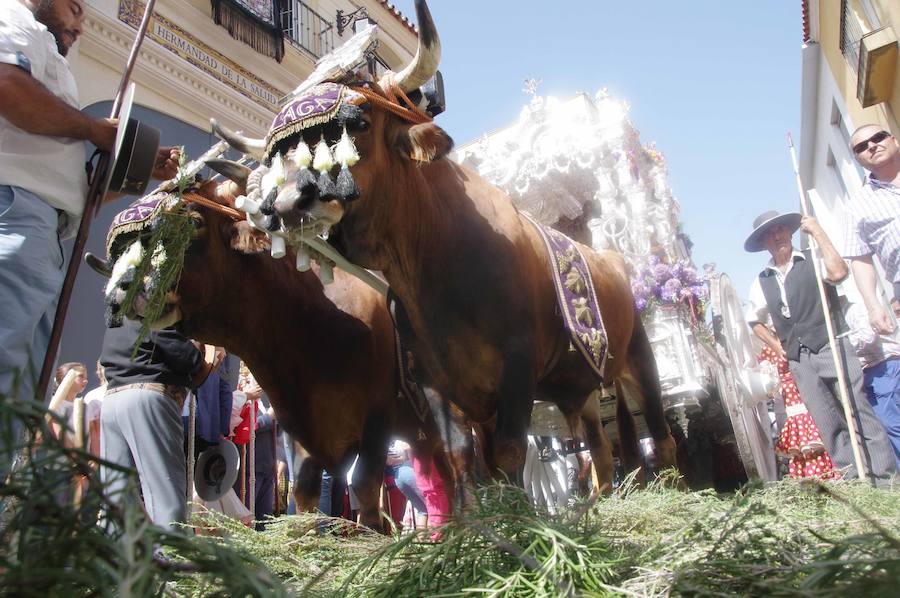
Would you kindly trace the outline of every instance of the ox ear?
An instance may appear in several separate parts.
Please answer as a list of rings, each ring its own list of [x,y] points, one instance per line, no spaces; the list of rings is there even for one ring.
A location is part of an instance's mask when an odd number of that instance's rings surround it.
[[[431,122],[410,126],[405,135],[401,136],[399,141],[404,153],[414,160],[421,162],[430,162],[445,157],[453,148],[453,140],[443,129]]]
[[[254,228],[247,221],[241,221],[232,225],[231,234],[231,248],[236,251],[246,254],[254,254],[270,251],[271,243],[268,236],[264,232]]]

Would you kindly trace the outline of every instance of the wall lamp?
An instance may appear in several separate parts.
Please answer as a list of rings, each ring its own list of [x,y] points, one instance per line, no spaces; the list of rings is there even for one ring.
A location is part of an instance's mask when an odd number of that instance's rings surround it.
[[[356,9],[356,10],[345,15],[343,10],[338,9],[336,12],[336,27],[338,35],[342,36],[344,31],[352,21],[354,24],[354,32],[355,30],[355,22],[362,20],[368,20],[369,18],[366,7],[363,6]]]

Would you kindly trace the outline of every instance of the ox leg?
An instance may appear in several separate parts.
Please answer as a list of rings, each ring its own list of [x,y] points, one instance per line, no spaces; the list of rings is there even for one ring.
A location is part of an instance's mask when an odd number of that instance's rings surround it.
[[[635,421],[627,400],[624,389],[620,381],[616,381],[615,385],[616,393],[616,420],[619,433],[619,453],[625,472],[630,473],[640,468],[637,482],[643,486],[646,481],[646,473],[643,466]]]
[[[462,413],[449,402],[444,400],[436,390],[428,387],[422,387],[443,442],[450,485],[452,492],[450,496],[454,512],[459,513],[474,496],[474,485],[471,475],[474,460],[472,432]]]
[[[628,350],[628,360],[633,377],[632,382],[635,397],[642,402],[641,406],[650,434],[654,441],[660,467],[676,467],[676,445],[665,416],[657,367],[650,343],[639,316],[636,315],[634,328]],[[622,381],[627,383],[627,378]]]
[[[322,464],[311,457],[306,457],[300,466],[297,478],[294,485],[293,492],[298,511],[309,512],[313,512],[317,510],[319,506],[323,468]]]
[[[611,443],[603,428],[599,413],[593,403],[588,402],[581,413],[581,423],[583,427],[584,436],[590,450],[594,472],[596,477],[593,493],[611,494],[613,478],[613,459]]]
[[[362,524],[377,530],[382,530],[382,519],[379,507],[379,497],[384,478],[384,470],[386,462],[390,431],[393,427],[387,417],[383,414],[370,415],[366,420],[360,444],[359,457],[353,473],[352,484],[360,504],[360,520]]]
[[[528,428],[530,423],[535,393],[535,388],[533,379],[534,367],[531,351],[532,343],[523,341],[507,353],[499,390],[500,395],[497,411],[497,420],[493,442],[494,463],[509,479],[521,482],[520,475],[525,460]]]

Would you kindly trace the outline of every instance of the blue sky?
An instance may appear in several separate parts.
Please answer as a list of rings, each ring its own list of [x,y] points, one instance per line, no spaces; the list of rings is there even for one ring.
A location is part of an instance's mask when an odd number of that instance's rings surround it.
[[[769,254],[748,254],[741,248],[755,217],[766,210],[797,211],[799,202],[785,135],[790,130],[799,139],[801,18],[800,2],[780,0],[741,2],[704,0],[584,1],[432,0],[429,5],[443,43],[442,63],[448,106],[437,122],[460,144],[515,121],[528,98],[521,90],[526,77],[542,78],[539,94],[566,98],[581,90],[592,94],[602,87],[631,105],[630,118],[644,142],[655,141],[668,160],[670,186],[682,207],[683,226],[694,242],[693,259],[698,266],[710,261],[731,277],[740,295],[746,297],[753,276],[758,272]],[[413,0],[393,0],[399,10],[415,22]]]

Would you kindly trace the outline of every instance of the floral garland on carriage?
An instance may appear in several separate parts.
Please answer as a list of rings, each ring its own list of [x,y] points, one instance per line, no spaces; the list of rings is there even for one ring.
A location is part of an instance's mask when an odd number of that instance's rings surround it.
[[[645,319],[661,306],[687,306],[694,327],[705,327],[706,309],[710,299],[710,295],[705,276],[700,274],[694,266],[687,260],[668,262],[655,255],[651,255],[635,265],[632,280],[632,289],[636,307]]]

